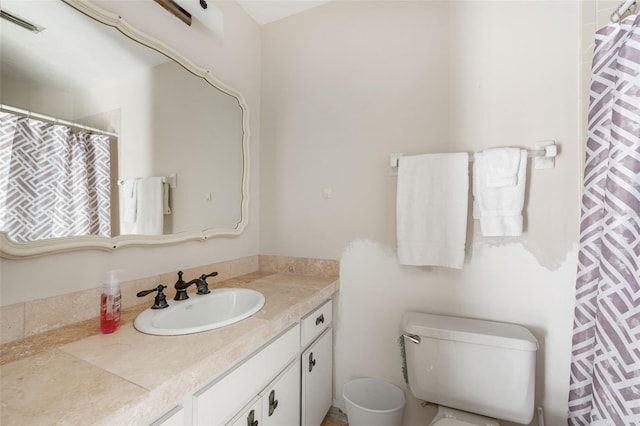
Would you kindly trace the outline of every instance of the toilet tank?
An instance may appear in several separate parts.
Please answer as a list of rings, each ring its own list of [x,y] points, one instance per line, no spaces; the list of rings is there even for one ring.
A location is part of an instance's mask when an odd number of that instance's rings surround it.
[[[404,342],[409,386],[414,397],[433,403],[491,417],[528,425],[533,417],[535,382],[535,359],[538,343],[530,331],[520,325],[415,312],[406,312],[402,319],[402,328],[405,334]]]

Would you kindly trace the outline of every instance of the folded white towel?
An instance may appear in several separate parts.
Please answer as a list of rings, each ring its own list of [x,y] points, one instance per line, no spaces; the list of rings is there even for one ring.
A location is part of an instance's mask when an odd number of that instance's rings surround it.
[[[467,153],[453,153],[451,154],[430,154],[414,156],[404,156],[399,159],[397,190],[397,244],[399,263],[405,265],[433,265],[459,269],[463,266],[465,249],[469,182],[468,171],[469,166]]]
[[[474,200],[473,205],[474,209],[473,214],[474,218],[480,220],[481,232],[483,236],[518,236],[522,234],[522,211],[524,204],[526,177],[527,151],[519,148],[519,161],[515,184],[510,186],[491,187],[487,185],[487,171],[491,166],[487,165],[489,160],[483,151],[474,155],[473,180],[473,192]]]
[[[121,221],[121,234],[156,235],[163,235],[163,208],[164,190],[162,181],[162,177],[150,177],[148,178],[137,179],[136,186],[137,195],[136,198],[136,214],[135,221]]]
[[[486,174],[486,187],[499,187],[516,185],[517,181],[517,176],[520,164],[521,149],[512,147],[502,147],[498,148],[493,148],[482,151],[485,162]]]

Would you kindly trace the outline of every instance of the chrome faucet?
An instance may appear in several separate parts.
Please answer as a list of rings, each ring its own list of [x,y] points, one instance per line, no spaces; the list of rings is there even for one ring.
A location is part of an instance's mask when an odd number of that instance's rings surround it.
[[[176,290],[176,294],[173,300],[179,301],[180,300],[185,300],[189,298],[187,290],[192,284],[196,284],[197,290],[197,295],[202,295],[210,293],[210,291],[208,288],[208,283],[206,282],[206,278],[218,275],[217,271],[209,274],[204,274],[199,277],[188,282],[186,282],[182,279],[183,271],[178,271],[178,280],[174,286]]]

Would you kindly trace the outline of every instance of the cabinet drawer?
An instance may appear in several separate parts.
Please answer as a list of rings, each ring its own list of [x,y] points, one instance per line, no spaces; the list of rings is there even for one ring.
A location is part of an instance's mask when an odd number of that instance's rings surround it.
[[[332,307],[332,301],[330,299],[302,319],[301,324],[301,346],[306,346],[318,336],[331,324],[333,308]]]
[[[257,395],[271,379],[277,375],[284,367],[299,352],[300,328],[299,324],[296,324],[229,373],[209,386],[196,393],[193,398],[194,408],[194,425],[223,425],[253,396]]]

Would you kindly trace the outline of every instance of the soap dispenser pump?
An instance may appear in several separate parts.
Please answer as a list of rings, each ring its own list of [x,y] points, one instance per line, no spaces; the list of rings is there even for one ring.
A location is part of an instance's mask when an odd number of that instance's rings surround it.
[[[101,297],[100,325],[100,329],[103,334],[109,334],[114,332],[120,327],[121,311],[121,294],[119,282],[117,276],[117,271],[113,270],[108,272],[108,277],[103,283],[103,289]]]

